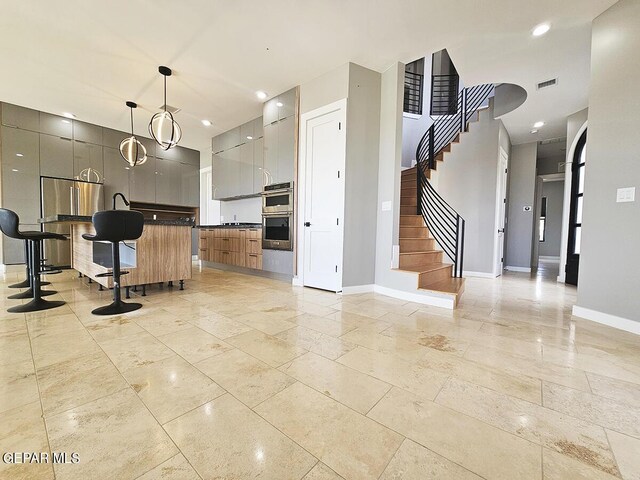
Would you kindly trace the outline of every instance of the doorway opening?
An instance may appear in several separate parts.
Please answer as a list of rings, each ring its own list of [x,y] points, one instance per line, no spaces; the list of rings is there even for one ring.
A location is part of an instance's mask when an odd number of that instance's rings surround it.
[[[567,260],[565,270],[566,274],[565,283],[577,286],[578,281],[579,261],[581,246],[582,223],[586,156],[587,129],[582,134],[579,140],[574,153],[572,165],[571,184],[571,193],[568,236],[567,253]]]

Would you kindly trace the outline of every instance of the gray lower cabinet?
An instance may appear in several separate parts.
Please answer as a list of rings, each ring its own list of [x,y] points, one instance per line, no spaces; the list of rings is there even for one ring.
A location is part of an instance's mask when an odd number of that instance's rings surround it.
[[[155,203],[156,197],[156,161],[155,157],[149,156],[144,164],[131,168],[130,173],[130,194],[131,200],[150,203]]]
[[[2,103],[1,113],[2,115],[2,125],[4,125],[32,131],[36,132],[39,131],[39,112],[37,111],[15,105],[4,103]]]
[[[40,175],[63,178],[73,178],[74,174],[74,148],[72,139],[62,137],[44,134],[39,134],[40,146]]]
[[[182,184],[180,166],[181,163],[161,158],[156,158],[156,203],[167,205],[180,205]]]
[[[2,127],[1,132],[2,207],[15,211],[19,216],[21,224],[36,225],[40,214],[40,173],[39,150],[39,133],[8,127]]]
[[[112,206],[112,198],[114,194],[119,192],[124,194],[128,200],[130,197],[130,189],[129,185],[130,179],[130,168],[121,156],[119,150],[115,148],[104,147],[104,193],[105,203],[104,208],[109,210]]]
[[[80,141],[73,141],[73,176],[78,177],[84,170],[91,169],[99,173],[101,179],[104,175],[103,152],[103,148],[102,146]],[[92,176],[91,176],[86,179],[93,181],[98,180]]]

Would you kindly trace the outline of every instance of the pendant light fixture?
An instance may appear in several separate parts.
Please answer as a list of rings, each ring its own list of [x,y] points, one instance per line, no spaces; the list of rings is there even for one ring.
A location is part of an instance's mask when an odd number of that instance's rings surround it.
[[[119,147],[122,158],[132,167],[144,164],[147,160],[147,154],[146,149],[142,143],[138,141],[134,134],[133,117],[133,109],[137,108],[137,104],[131,101],[127,101],[126,104],[130,109],[131,119],[131,137],[128,137],[122,140]]]
[[[153,115],[149,124],[149,132],[152,137],[163,150],[167,150],[177,145],[181,138],[182,133],[180,127],[174,118],[171,112],[167,110],[166,95],[166,81],[167,77],[172,75],[172,70],[164,65],[158,68],[159,73],[163,75],[164,79],[164,97],[163,110]]]

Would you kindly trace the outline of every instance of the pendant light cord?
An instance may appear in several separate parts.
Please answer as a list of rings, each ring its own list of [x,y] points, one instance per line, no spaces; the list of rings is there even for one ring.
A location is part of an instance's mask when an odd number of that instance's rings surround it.
[[[167,77],[166,75],[162,75],[164,76],[164,109],[165,113],[167,111],[166,92],[167,91],[166,86]]]
[[[133,107],[130,107],[130,111],[131,125],[131,133],[133,137],[134,135],[134,128],[133,111]]]

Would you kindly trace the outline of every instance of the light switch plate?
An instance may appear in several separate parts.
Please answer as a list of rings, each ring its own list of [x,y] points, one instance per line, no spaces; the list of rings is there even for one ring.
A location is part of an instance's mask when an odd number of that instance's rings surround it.
[[[390,201],[383,201],[381,207],[382,211],[391,211],[392,209],[392,202]]]
[[[635,187],[626,187],[624,188],[617,188],[617,194],[616,201],[617,203],[630,202],[635,202]]]

